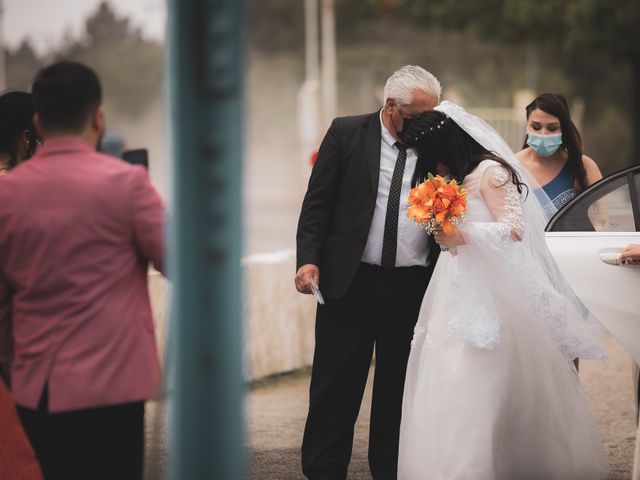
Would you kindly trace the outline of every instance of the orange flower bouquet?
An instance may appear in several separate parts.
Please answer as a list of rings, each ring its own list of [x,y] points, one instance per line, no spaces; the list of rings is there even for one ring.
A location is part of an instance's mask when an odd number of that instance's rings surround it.
[[[408,199],[409,208],[406,216],[411,219],[417,224],[421,226],[431,235],[441,230],[444,235],[452,235],[454,226],[463,220],[467,207],[467,191],[459,185],[455,179],[449,181],[439,175],[435,176],[429,173],[427,179],[419,185],[411,190]],[[451,253],[455,255],[455,249],[451,249]]]

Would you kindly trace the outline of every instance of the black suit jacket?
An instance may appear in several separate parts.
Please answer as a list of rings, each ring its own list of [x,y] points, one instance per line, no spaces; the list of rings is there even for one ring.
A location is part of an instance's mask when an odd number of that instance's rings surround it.
[[[370,114],[337,118],[333,121],[321,144],[303,202],[297,230],[297,268],[305,264],[314,264],[319,267],[321,289],[325,297],[339,299],[347,292],[360,262],[368,237],[376,201],[380,166],[381,140],[380,112]],[[437,250],[432,247],[431,252]]]

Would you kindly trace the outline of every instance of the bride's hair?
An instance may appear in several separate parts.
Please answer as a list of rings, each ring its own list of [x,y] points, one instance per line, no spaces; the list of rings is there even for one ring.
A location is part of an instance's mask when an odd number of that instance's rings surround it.
[[[409,147],[417,148],[418,158],[416,167],[412,180],[412,186],[418,185],[431,173],[435,174],[438,163],[445,165],[449,168],[452,177],[460,183],[484,160],[494,160],[507,170],[512,181],[520,194],[527,187],[521,180],[517,171],[502,158],[496,154],[485,149],[444,113],[434,110],[429,110],[416,117],[407,130],[402,132],[402,141]]]

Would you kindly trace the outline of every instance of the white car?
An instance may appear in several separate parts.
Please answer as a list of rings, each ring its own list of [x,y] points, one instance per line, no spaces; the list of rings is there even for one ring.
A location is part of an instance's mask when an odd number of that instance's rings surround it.
[[[612,174],[587,189],[557,212],[546,227],[546,241],[557,263],[574,290],[592,312],[635,360],[632,371],[638,419],[640,392],[640,282],[640,265],[620,264],[619,256],[624,247],[631,243],[640,244],[640,165]],[[636,445],[632,479],[640,479],[640,427],[636,434]]]
[[[640,166],[634,166],[608,176],[586,190],[557,212],[546,227],[546,241],[557,263],[576,293],[590,310],[629,353],[636,363],[640,364],[640,265],[620,264],[619,256],[624,247],[631,243],[640,244]]]

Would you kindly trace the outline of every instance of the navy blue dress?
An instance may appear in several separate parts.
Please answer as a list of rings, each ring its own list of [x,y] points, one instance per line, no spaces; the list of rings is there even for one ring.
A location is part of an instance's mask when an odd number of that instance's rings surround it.
[[[542,188],[554,205],[555,209],[559,210],[571,200],[575,197],[574,184],[575,180],[568,161],[567,161],[560,172],[555,178],[545,185]]]

